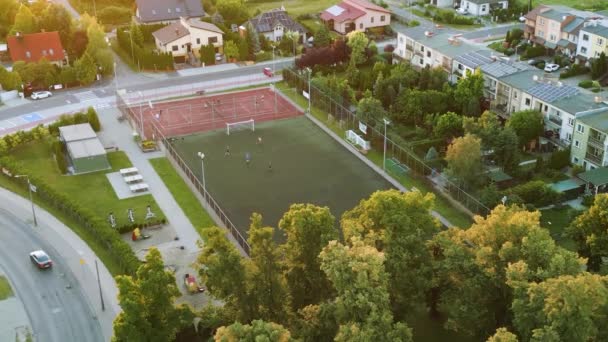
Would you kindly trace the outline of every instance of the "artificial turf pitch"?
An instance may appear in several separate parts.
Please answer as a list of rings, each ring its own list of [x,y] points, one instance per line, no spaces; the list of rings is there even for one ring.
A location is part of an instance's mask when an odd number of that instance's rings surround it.
[[[281,217],[293,203],[309,203],[328,207],[338,220],[343,212],[353,207],[376,190],[392,188],[391,184],[319,128],[305,116],[255,124],[255,132],[249,129],[227,134],[225,129],[191,135],[176,139],[173,143],[176,150],[202,182],[201,159],[196,155],[199,151],[205,153],[204,161],[206,188],[245,237],[249,226],[251,213],[256,212],[262,214],[264,224],[276,227]],[[249,165],[246,161],[247,153],[250,157]],[[231,155],[225,155],[228,147]],[[258,143],[259,136],[263,142]]]

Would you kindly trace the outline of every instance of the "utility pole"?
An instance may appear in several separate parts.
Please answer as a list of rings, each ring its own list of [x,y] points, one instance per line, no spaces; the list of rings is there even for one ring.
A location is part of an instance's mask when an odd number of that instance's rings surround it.
[[[29,196],[31,204],[33,219],[34,226],[37,226],[37,221],[33,199],[32,190],[33,186],[31,183],[28,175],[16,175],[13,177],[18,178],[26,178],[28,187]]]
[[[98,286],[99,288],[99,292],[101,304],[102,311],[105,311],[105,305],[104,303],[102,290],[100,281],[98,265],[97,260],[95,260],[95,265],[97,277]]]

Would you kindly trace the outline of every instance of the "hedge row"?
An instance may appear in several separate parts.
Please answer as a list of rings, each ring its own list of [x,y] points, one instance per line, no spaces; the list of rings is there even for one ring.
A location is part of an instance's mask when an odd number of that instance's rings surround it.
[[[35,176],[31,176],[29,181],[37,187],[36,194],[39,198],[60,211],[79,222],[84,228],[88,230],[97,241],[111,252],[110,254],[115,260],[124,274],[134,275],[140,263],[132,249],[120,236],[117,231],[111,228],[105,221],[100,219],[89,209],[85,208],[68,196],[57,191],[47,184],[44,179]],[[10,157],[6,156],[0,158],[0,167],[12,174],[22,174],[27,172],[17,161]],[[25,189],[28,189],[26,183],[8,176],[3,171],[2,175],[11,181]]]
[[[117,40],[120,48],[127,52],[130,57],[133,52],[133,64],[139,64],[141,69],[154,70],[172,70],[174,69],[172,53],[158,53],[149,49],[143,48],[136,44],[131,44],[130,33],[128,32],[128,28],[121,28],[117,30]]]

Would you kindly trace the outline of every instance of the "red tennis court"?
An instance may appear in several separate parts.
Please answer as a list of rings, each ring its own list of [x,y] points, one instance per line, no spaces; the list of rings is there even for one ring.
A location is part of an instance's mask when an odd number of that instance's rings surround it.
[[[157,100],[145,102],[127,107],[127,111],[137,128],[141,129],[140,118],[143,118],[145,132],[143,136],[148,139],[152,138],[153,128],[152,121],[165,137],[170,137],[190,134],[203,131],[225,128],[227,123],[233,123],[252,120],[259,122],[297,116],[304,114],[293,105],[279,93],[267,87],[243,91],[216,94],[198,95],[183,99],[167,100]]]

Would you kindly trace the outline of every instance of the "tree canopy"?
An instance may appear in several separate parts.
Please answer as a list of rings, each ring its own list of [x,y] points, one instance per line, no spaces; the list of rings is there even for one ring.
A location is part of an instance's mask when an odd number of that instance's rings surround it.
[[[511,115],[507,122],[507,127],[513,128],[519,139],[519,147],[524,146],[542,134],[544,127],[544,121],[540,112],[533,110],[526,110],[513,113]]]
[[[575,241],[577,245],[578,251],[582,256],[588,258],[588,266],[591,271],[599,271],[602,261],[602,257],[608,257],[608,194],[599,194],[595,196],[594,203],[590,208],[575,219],[566,230],[566,235]]]
[[[465,187],[471,187],[479,183],[480,179],[479,176],[482,170],[481,155],[481,140],[477,137],[468,133],[465,136],[454,139],[452,143],[448,147],[445,158],[448,164],[447,173]]]

